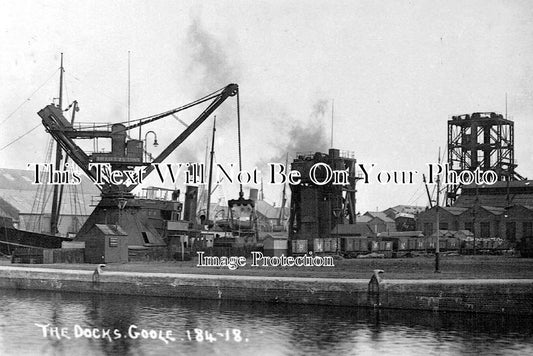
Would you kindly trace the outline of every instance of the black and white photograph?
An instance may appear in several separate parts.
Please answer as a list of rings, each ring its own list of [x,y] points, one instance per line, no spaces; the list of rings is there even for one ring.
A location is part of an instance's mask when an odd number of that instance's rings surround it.
[[[533,2],[526,0],[400,0],[396,1],[250,0],[1,0],[0,15],[0,355],[147,355],[533,355],[533,25]]]

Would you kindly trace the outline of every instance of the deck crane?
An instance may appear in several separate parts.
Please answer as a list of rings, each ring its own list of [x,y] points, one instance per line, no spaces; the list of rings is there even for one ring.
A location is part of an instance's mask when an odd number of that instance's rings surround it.
[[[81,125],[77,128],[64,117],[62,112],[57,106],[50,104],[38,112],[47,131],[54,139],[89,177],[96,181],[97,175],[96,169],[90,169],[90,163],[109,163],[114,170],[124,170],[129,169],[133,166],[142,166],[147,164],[143,160],[142,140],[127,139],[127,131],[156,121],[207,101],[213,100],[205,110],[169,145],[150,163],[160,163],[166,158],[194,132],[227,98],[238,94],[238,84],[229,84],[224,88],[186,105],[139,120],[134,124],[127,126],[121,123],[110,125],[85,125],[84,129]],[[88,155],[75,143],[74,139],[96,139],[99,138],[112,138],[111,153],[95,153]],[[104,195],[116,194],[118,187],[113,184],[98,185]],[[123,193],[128,193],[136,187],[133,183],[127,186],[119,186]],[[145,178],[153,171],[154,166],[150,165],[144,172]]]
[[[238,84],[230,84],[221,89],[183,106],[141,119],[130,125],[124,123],[106,124],[80,124],[74,125],[65,118],[61,109],[53,104],[48,105],[38,112],[47,131],[72,160],[83,170],[86,175],[96,182],[100,173],[93,163],[102,163],[110,167],[112,171],[126,172],[136,168],[145,166],[143,177],[146,178],[155,168],[154,163],[161,163],[178,147],[229,97],[237,96],[237,108],[238,104]],[[98,186],[101,191],[101,200],[78,233],[75,239],[82,239],[95,224],[118,224],[128,233],[128,246],[162,246],[171,222],[180,219],[181,205],[174,194],[175,199],[171,201],[136,199],[131,192],[138,184],[132,183],[116,185],[104,180]],[[210,102],[206,109],[151,162],[143,162],[143,140],[128,139],[128,131],[206,102]],[[111,138],[111,151],[87,153],[74,141],[81,139],[97,139],[100,138]]]

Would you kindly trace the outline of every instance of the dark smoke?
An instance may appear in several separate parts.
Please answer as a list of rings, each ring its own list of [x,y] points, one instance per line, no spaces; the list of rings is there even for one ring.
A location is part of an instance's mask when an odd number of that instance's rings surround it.
[[[235,57],[230,57],[227,53],[227,47],[223,46],[213,35],[206,31],[198,18],[194,18],[187,34],[187,41],[192,51],[192,56],[189,68],[198,84],[199,89],[197,92],[198,96],[206,94],[205,90],[212,91],[216,90],[238,80],[238,74],[237,65],[231,60]]]
[[[270,143],[275,146],[274,154],[268,159],[261,162],[260,166],[264,166],[269,162],[285,163],[287,153],[289,157],[289,163],[295,156],[297,152],[322,152],[327,153],[329,145],[328,139],[329,131],[329,125],[327,125],[329,118],[327,115],[329,104],[328,99],[319,99],[314,105],[308,119],[302,121],[286,116],[282,119],[272,123],[272,131],[276,136],[275,140]]]
[[[320,99],[314,104],[312,113],[309,120],[304,123],[299,122],[291,127],[288,132],[290,142],[284,151],[289,153],[289,155],[294,155],[295,152],[305,152],[310,151],[323,152],[327,152],[328,148],[327,131],[325,123],[327,121],[326,117],[326,113],[328,106],[328,101],[324,99]]]
[[[279,113],[285,111],[271,101],[266,101],[260,97],[255,97],[256,102],[250,103],[241,102],[243,153],[243,160],[246,161],[246,156],[252,155],[256,161],[254,165],[261,167],[270,162],[285,163],[285,155],[289,152],[289,161],[294,157],[296,152],[316,151],[327,152],[329,132],[328,100],[324,99],[317,100],[308,118],[303,120],[291,118]],[[202,23],[199,16],[195,16],[187,32],[187,48],[190,53],[190,61],[188,65],[188,76],[192,91],[197,98],[224,87],[230,83],[238,83],[242,73],[237,54],[238,50],[231,47],[231,43],[209,32]],[[236,98],[229,98],[216,110],[217,120],[217,138],[225,136],[228,146],[223,148],[231,151],[236,150]],[[187,140],[183,145],[191,148],[181,147],[175,153],[182,159],[203,162],[205,153],[205,143],[199,137],[195,142]],[[267,147],[259,147],[255,146],[253,152],[246,150],[246,142],[260,144]],[[265,156],[257,157],[258,152],[270,152]],[[211,120],[204,122],[203,126],[207,124]]]
[[[224,87],[231,83],[238,83],[239,73],[235,58],[229,55],[230,51],[224,44],[211,33],[207,31],[197,15],[192,21],[187,33],[186,42],[190,60],[188,64],[188,88],[193,94],[190,99],[197,99]],[[236,127],[235,98],[228,98],[202,125],[197,131],[204,129],[208,132],[207,127],[212,127],[212,116],[217,115],[217,137],[227,135],[235,135]],[[174,155],[184,162],[203,162],[205,157],[205,137],[192,134],[176,151]],[[204,103],[199,106],[203,109],[208,105]]]
[[[288,114],[281,112],[277,114],[277,119],[264,119],[269,123],[269,127],[262,126],[260,132],[264,133],[268,132],[270,139],[264,139],[261,143],[265,145],[263,151],[269,150],[270,154],[257,158],[256,166],[263,172],[269,172],[267,163],[280,163],[285,165],[288,156],[288,162],[289,166],[292,161],[296,156],[296,152],[328,152],[329,144],[328,138],[330,133],[329,128],[330,117],[328,114],[330,105],[328,100],[324,99],[319,99],[313,106],[313,108],[307,119],[301,120],[296,120]],[[272,103],[270,103],[270,108],[272,111]],[[271,115],[275,115],[271,110]]]

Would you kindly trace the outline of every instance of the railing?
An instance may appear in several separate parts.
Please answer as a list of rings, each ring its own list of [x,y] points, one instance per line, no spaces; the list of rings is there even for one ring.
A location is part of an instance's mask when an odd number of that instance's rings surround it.
[[[346,150],[342,150],[339,152],[339,156],[342,158],[355,159],[355,152]]]
[[[315,156],[317,152],[312,152],[306,151],[308,152],[296,152],[296,155],[297,159],[313,159]],[[340,150],[339,153],[339,157],[342,158],[351,159],[355,159],[355,153],[352,151],[344,150]]]
[[[76,130],[87,131],[92,130],[105,131],[109,131],[110,133],[111,129],[112,123],[99,123],[95,122],[91,123],[85,122],[74,123],[73,128]]]
[[[316,152],[313,152],[310,151],[306,152],[296,152],[296,157],[299,159],[312,159],[314,156]]]
[[[91,196],[91,201],[90,206],[97,206],[101,199],[101,196]]]

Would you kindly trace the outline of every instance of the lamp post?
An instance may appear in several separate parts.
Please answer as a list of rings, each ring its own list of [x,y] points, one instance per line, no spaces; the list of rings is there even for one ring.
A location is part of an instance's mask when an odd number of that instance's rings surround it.
[[[339,238],[338,234],[339,218],[342,209],[341,209],[337,207],[333,209],[333,213],[335,217],[336,231],[336,253],[338,253],[339,249]]]
[[[436,239],[435,258],[435,273],[440,273],[440,221],[440,216],[438,200],[437,199],[436,214],[437,226],[436,235]]]
[[[154,147],[156,147],[158,146],[157,137],[156,133],[154,131],[150,130],[151,131],[146,132],[144,141],[145,143],[145,148],[147,148],[147,140],[148,134],[152,133],[154,136],[154,144],[153,142]],[[144,150],[145,154],[145,159],[147,162],[149,155],[151,158],[151,156],[147,151],[146,149]]]
[[[116,225],[120,225],[121,221],[121,214],[127,203],[127,199],[126,199],[122,196],[118,198],[118,206],[119,210],[118,215],[118,221]]]
[[[474,206],[472,210],[472,224],[473,242],[473,255],[476,255],[476,209],[477,205],[475,203]]]
[[[440,273],[440,213],[439,209],[440,191],[440,175],[438,175],[437,178],[437,186],[436,209],[436,236],[435,259],[435,268],[434,272],[436,273]],[[439,148],[439,157],[438,161],[440,165],[440,146]]]

